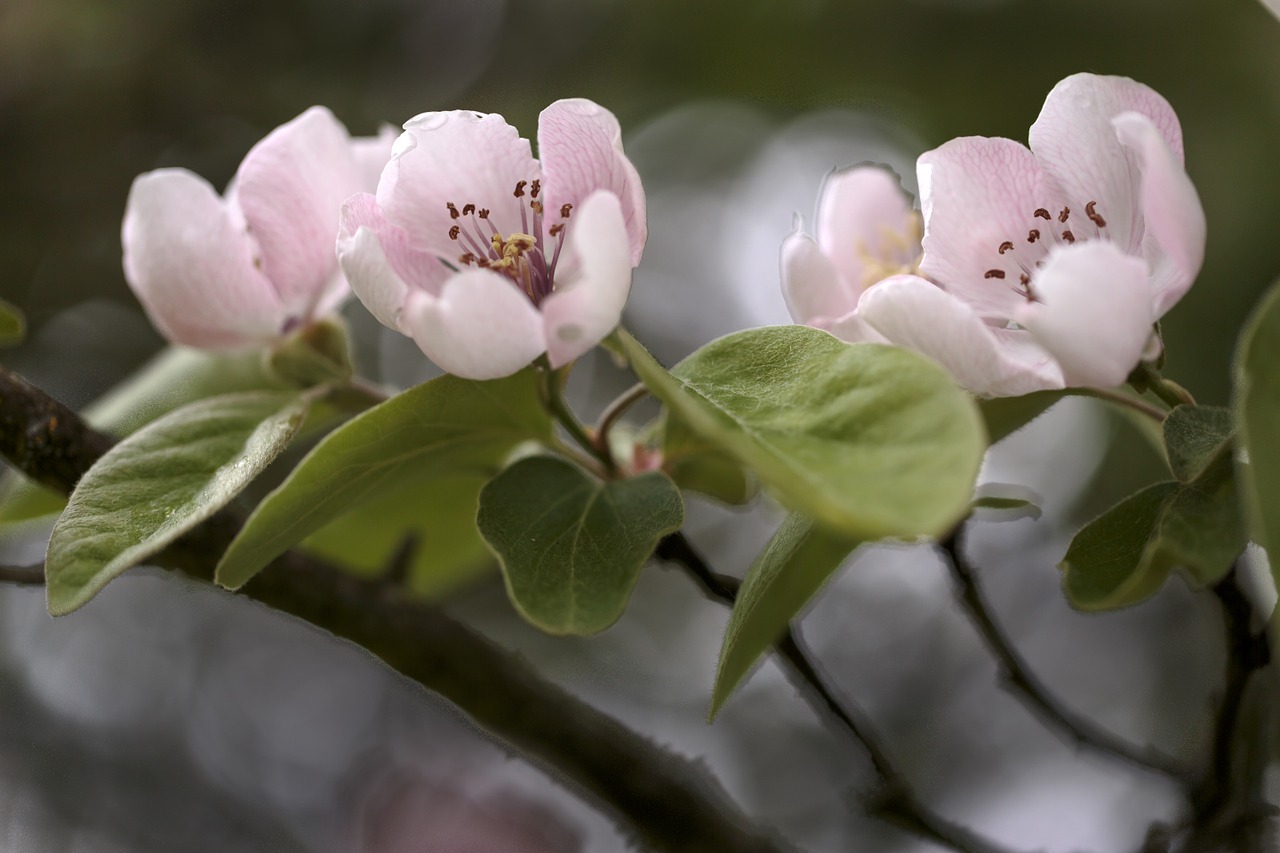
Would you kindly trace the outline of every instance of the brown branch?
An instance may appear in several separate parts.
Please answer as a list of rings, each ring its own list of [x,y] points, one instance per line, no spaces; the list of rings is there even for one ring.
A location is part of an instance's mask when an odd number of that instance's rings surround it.
[[[758,830],[731,802],[716,780],[695,762],[668,751],[535,674],[532,667],[435,608],[406,600],[390,583],[362,580],[332,565],[296,552],[287,552],[245,586],[244,594],[365,648],[403,676],[448,699],[490,733],[601,808],[648,848],[671,851],[776,851],[784,848],[780,841]],[[0,455],[40,482],[66,494],[113,441],[90,428],[78,415],[0,366]],[[224,511],[192,531],[150,562],[179,570],[197,578],[211,581],[216,561],[239,529],[241,520]]]
[[[785,634],[775,645],[775,650],[785,664],[784,672],[819,715],[838,724],[858,741],[867,754],[877,778],[877,789],[867,800],[869,813],[918,836],[952,849],[969,853],[999,853],[1004,849],[935,813],[917,798],[881,746],[879,737],[866,713],[854,703],[838,698],[816,666],[795,630],[789,625]],[[677,532],[661,540],[655,552],[656,557],[682,566],[710,599],[731,607],[736,600],[740,585],[736,578],[714,572],[682,532]]]
[[[1099,728],[1087,719],[1060,705],[1018,654],[1009,638],[995,621],[984,597],[978,580],[962,551],[959,526],[955,531],[937,545],[944,555],[957,586],[961,605],[997,660],[1004,681],[1026,707],[1066,735],[1071,741],[1144,770],[1167,776],[1186,784],[1192,776],[1191,770],[1152,747],[1137,747]]]

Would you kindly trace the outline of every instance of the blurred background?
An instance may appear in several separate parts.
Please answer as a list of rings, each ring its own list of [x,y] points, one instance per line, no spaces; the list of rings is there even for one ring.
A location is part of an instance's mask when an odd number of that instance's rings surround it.
[[[119,225],[130,181],[142,170],[184,165],[222,188],[254,141],[314,103],[326,104],[358,135],[436,108],[499,112],[532,137],[539,109],[558,97],[589,96],[616,112],[649,196],[650,240],[628,307],[627,325],[668,364],[726,331],[788,320],[778,288],[777,250],[796,213],[811,215],[823,177],[834,168],[870,161],[891,165],[913,192],[915,156],[955,135],[1000,135],[1022,140],[1052,84],[1077,70],[1129,75],[1160,90],[1181,116],[1189,170],[1209,216],[1209,250],[1200,282],[1164,320],[1168,374],[1206,403],[1226,404],[1236,331],[1280,267],[1280,25],[1254,0],[785,0],[644,0],[361,0],[188,0],[4,0],[0,5],[0,296],[25,310],[31,333],[3,362],[77,408],[127,377],[163,346],[132,298],[120,271]],[[358,651],[244,600],[139,569],[70,618],[49,620],[39,590],[0,589],[0,851],[51,851],[612,851],[624,845],[609,823],[544,774],[509,756],[444,703],[402,683]],[[995,667],[954,602],[948,576],[927,549],[876,549],[854,558],[806,614],[803,632],[834,681],[869,710],[914,788],[940,811],[1013,848],[1050,850],[1136,850],[1151,823],[1176,817],[1178,793],[1163,780],[1069,746],[997,687]],[[1055,566],[1079,523],[1159,475],[1159,461],[1124,420],[1086,402],[1063,405],[992,452],[984,477],[1027,485],[1042,495],[1043,519],[971,527],[969,546],[1002,622],[1042,677],[1075,709],[1121,735],[1190,759],[1200,755],[1222,660],[1215,610],[1176,579],[1143,606],[1105,617],[1074,614],[1062,601]],[[725,611],[703,601],[679,574],[649,567],[622,622],[590,641],[543,637],[519,621],[492,571],[476,571],[444,597],[452,612],[528,658],[542,673],[673,748],[704,758],[747,812],[807,851],[918,850],[926,845],[861,815],[859,795],[872,780],[863,755],[825,729],[768,662],[709,727],[703,722]],[[781,515],[766,503],[743,511],[692,502],[689,531],[719,571],[742,573]],[[415,348],[361,315],[349,307],[367,374],[404,387],[432,372]],[[572,390],[588,415],[628,382],[604,361],[578,370]],[[0,563],[39,559],[40,531],[0,537]]]

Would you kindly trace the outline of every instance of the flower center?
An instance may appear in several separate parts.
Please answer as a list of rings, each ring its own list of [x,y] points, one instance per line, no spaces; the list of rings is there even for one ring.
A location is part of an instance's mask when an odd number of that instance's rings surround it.
[[[1032,213],[1030,227],[1024,241],[1004,240],[996,249],[1001,265],[985,271],[984,278],[1002,281],[1008,280],[1014,271],[1008,267],[1010,263],[1016,265],[1018,284],[1011,289],[1028,301],[1039,301],[1033,290],[1034,271],[1042,265],[1050,249],[1092,239],[1106,239],[1107,222],[1097,209],[1097,201],[1089,201],[1084,207],[1086,217],[1090,224],[1080,229],[1080,234],[1075,233],[1078,226],[1072,224],[1070,207],[1064,205],[1055,217],[1046,207],[1039,207]]]
[[[518,200],[520,213],[520,230],[503,232],[492,221],[490,208],[478,208],[474,203],[463,204],[460,210],[453,202],[446,203],[453,223],[448,232],[449,237],[465,250],[456,260],[462,265],[491,270],[505,276],[524,292],[535,305],[539,305],[554,289],[555,275],[573,205],[564,203],[559,210],[559,221],[551,225],[544,236],[544,206],[539,197],[542,188],[539,180],[522,181],[515,185],[513,196]]]
[[[885,225],[880,225],[878,250],[873,251],[866,240],[859,240],[855,248],[856,256],[861,263],[863,272],[860,283],[864,289],[892,276],[902,274],[918,274],[921,257],[921,244],[923,233],[923,221],[919,211],[912,211],[903,230],[899,231]]]

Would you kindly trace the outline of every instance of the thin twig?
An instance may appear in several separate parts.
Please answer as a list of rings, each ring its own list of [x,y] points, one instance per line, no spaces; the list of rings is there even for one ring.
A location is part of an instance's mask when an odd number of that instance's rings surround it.
[[[327,562],[296,552],[286,552],[246,585],[242,594],[357,644],[407,678],[446,698],[512,749],[576,790],[620,823],[623,830],[651,848],[682,853],[712,850],[777,851],[785,848],[780,841],[757,828],[733,804],[716,780],[695,762],[668,751],[539,676],[527,664],[432,606],[410,600],[381,580],[365,580]],[[111,445],[111,439],[87,426],[79,416],[12,373],[0,367],[0,456],[66,495],[91,464]],[[225,510],[188,533],[148,563],[174,568],[196,578],[211,582],[216,561],[242,526],[239,517]],[[42,439],[34,444],[26,438],[35,429]],[[63,447],[63,455],[47,453],[49,446]]]
[[[0,583],[19,585],[44,585],[43,565],[39,564],[28,566],[18,566],[0,565]]]
[[[617,464],[607,446],[601,446],[581,423],[569,407],[563,397],[563,387],[568,377],[568,368],[553,370],[545,366],[543,372],[542,397],[547,410],[581,448],[597,460],[603,466],[606,476],[617,474]]]
[[[649,392],[644,383],[637,383],[615,399],[602,411],[594,431],[596,445],[604,450],[608,451],[608,437],[611,430],[620,418],[636,403],[643,399]]]
[[[945,557],[958,588],[960,602],[968,616],[999,663],[1005,681],[1025,706],[1065,734],[1075,743],[1116,758],[1139,768],[1185,782],[1191,777],[1190,769],[1152,747],[1139,748],[1099,728],[1091,722],[1062,706],[1032,672],[1001,627],[997,625],[981,590],[979,582],[963,553],[960,538],[962,524],[948,537],[940,541],[938,546]]]
[[[1144,400],[1120,391],[1102,388],[1079,389],[1081,394],[1103,400],[1119,406],[1126,407],[1152,419],[1159,423],[1164,421],[1167,416],[1168,412]]]
[[[969,853],[1002,853],[1004,849],[933,812],[915,796],[882,747],[870,719],[862,709],[850,701],[838,698],[816,666],[793,627],[789,626],[774,649],[786,664],[784,671],[820,716],[836,721],[859,742],[868,755],[877,778],[878,789],[868,800],[868,812],[916,835],[952,849]],[[731,607],[736,600],[740,584],[736,578],[714,572],[681,531],[661,539],[655,553],[659,558],[682,566],[711,600]]]

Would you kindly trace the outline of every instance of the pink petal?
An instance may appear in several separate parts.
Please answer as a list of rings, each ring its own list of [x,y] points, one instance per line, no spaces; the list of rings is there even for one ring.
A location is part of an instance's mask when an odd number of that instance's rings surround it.
[[[841,340],[851,343],[869,342],[878,343],[888,343],[887,338],[864,320],[858,311],[854,310],[841,317],[814,323],[815,327],[823,329]]]
[[[1124,253],[1113,243],[1094,241],[1056,250],[1034,277],[1033,291],[1038,301],[1024,304],[1014,316],[1059,362],[1068,386],[1112,387],[1123,384],[1141,357],[1153,332],[1155,317],[1146,261]]]
[[[256,246],[224,202],[204,179],[184,169],[162,169],[138,176],[130,189],[122,228],[123,264],[126,278],[157,329],[171,341],[201,348],[230,348],[262,343],[276,337],[283,329],[286,314],[273,287],[256,265]]]
[[[877,284],[864,293],[857,312],[861,319],[891,342],[928,356],[948,370],[962,387],[982,396],[1017,396],[1038,390],[1063,387],[1063,377],[1050,355],[1034,344],[1025,333],[996,329],[986,324],[968,305],[925,280],[915,276],[895,276]]]
[[[1030,145],[1050,183],[1059,188],[1067,203],[1078,208],[1093,200],[1107,222],[1110,238],[1135,255],[1142,232],[1138,199],[1140,167],[1135,154],[1120,144],[1110,120],[1123,112],[1137,112],[1150,118],[1180,166],[1183,155],[1180,125],[1169,103],[1151,88],[1124,77],[1077,74],[1060,81],[1049,94],[1029,134]]]
[[[517,199],[513,194],[518,181],[531,182],[541,176],[529,144],[499,115],[457,111],[424,113],[407,122],[377,187],[377,201],[388,220],[404,230],[415,248],[435,251],[444,257],[454,257],[467,250],[448,236],[454,222],[446,205],[453,202],[459,210],[469,203],[490,210],[491,221],[503,235],[524,230],[520,211],[530,198]],[[460,223],[475,228],[469,216]],[[488,231],[479,236],[487,239]]]
[[[579,205],[596,190],[608,190],[618,197],[629,236],[632,266],[639,264],[647,238],[646,199],[638,173],[623,152],[619,122],[612,113],[592,101],[584,99],[568,99],[555,102],[541,112],[538,133],[539,155],[547,188],[547,212],[553,220],[564,203]]]
[[[618,325],[629,294],[632,278],[631,245],[620,200],[609,191],[597,191],[589,196],[574,214],[565,249],[576,263],[571,270],[556,275],[556,291],[542,302],[541,309],[544,320],[548,356],[552,367],[557,368],[573,360],[592,348]]]
[[[325,299],[328,289],[341,286],[332,247],[342,201],[361,189],[360,175],[345,127],[324,107],[313,107],[270,133],[249,151],[236,174],[236,192],[248,226],[261,247],[263,268],[290,314],[300,319],[311,314],[317,303]]]
[[[1148,241],[1154,241],[1156,250],[1146,253],[1152,265],[1152,283],[1156,290],[1155,315],[1160,317],[1179,300],[1193,282],[1203,263],[1206,237],[1205,215],[1194,186],[1157,128],[1144,114],[1130,112],[1117,115],[1112,121],[1118,140],[1133,151],[1141,165],[1140,201]]]
[[[1009,255],[1001,256],[998,249],[1005,241],[1014,242],[1017,251],[1037,258],[1043,251],[1040,243],[1028,244],[1029,229],[1042,222],[1032,216],[1037,208],[1057,209],[1057,202],[1046,190],[1032,152],[1019,143],[1003,138],[961,137],[923,154],[918,161],[918,176],[925,227],[921,274],[942,284],[946,290],[968,303],[981,318],[1007,317],[1021,300],[1014,289],[1017,268]],[[1006,279],[986,278],[986,272],[997,267],[1006,271]]]
[[[345,252],[344,245],[350,242],[361,228],[367,228],[375,234],[388,264],[397,277],[411,287],[438,294],[444,283],[453,273],[434,253],[417,250],[410,245],[408,236],[403,230],[388,222],[373,196],[366,192],[350,197],[343,206],[340,217],[337,251],[340,256]]]
[[[360,173],[360,190],[369,193],[375,192],[382,172],[391,157],[393,145],[399,133],[393,126],[385,124],[380,127],[377,135],[370,137],[356,137],[351,139],[351,149]]]
[[[438,299],[422,291],[411,292],[402,320],[403,325],[426,355],[441,368],[460,377],[479,380],[499,378],[517,372],[546,350],[542,317],[529,299],[506,277],[487,270],[469,269],[447,280]]]
[[[821,192],[817,218],[817,241],[854,293],[861,291],[864,277],[864,257],[885,258],[904,254],[902,247],[893,242],[915,234],[914,211],[897,177],[884,167],[863,166],[837,172],[828,177]],[[919,254],[920,246],[909,246],[904,263],[913,262]]]
[[[830,259],[812,238],[800,232],[798,228],[784,240],[781,250],[781,276],[784,297],[792,317],[798,323],[816,325],[822,321],[842,316],[853,310],[857,303],[857,295],[850,293]]]

